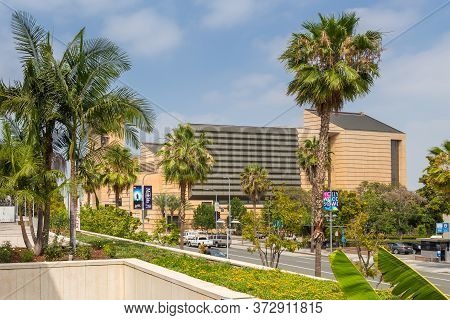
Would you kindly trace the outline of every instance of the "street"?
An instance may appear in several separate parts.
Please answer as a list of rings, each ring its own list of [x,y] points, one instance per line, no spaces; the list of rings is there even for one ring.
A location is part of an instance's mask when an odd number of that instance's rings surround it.
[[[450,295],[450,264],[446,263],[438,263],[422,262],[408,259],[408,256],[396,255],[413,268],[419,272],[431,282],[448,295]],[[314,256],[309,254],[284,252],[281,256],[279,266],[280,269],[308,275],[314,275]],[[229,250],[230,258],[236,260],[261,265],[261,261],[257,253],[248,252],[246,246],[238,245],[233,244]],[[329,279],[335,279],[329,264],[328,257],[322,255],[322,277]],[[185,247],[186,250],[198,252],[198,248],[193,248]],[[382,283],[378,288],[386,288],[390,285]],[[369,280],[375,287],[379,281],[375,280]],[[222,252],[226,253],[226,248],[220,248]]]

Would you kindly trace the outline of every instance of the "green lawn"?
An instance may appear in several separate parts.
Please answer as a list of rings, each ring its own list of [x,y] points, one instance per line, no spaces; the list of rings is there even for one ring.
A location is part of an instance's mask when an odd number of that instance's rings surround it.
[[[331,281],[321,281],[298,275],[286,273],[276,270],[260,270],[233,266],[227,263],[221,263],[200,258],[196,258],[186,255],[174,253],[170,251],[122,241],[115,241],[102,238],[102,242],[114,242],[117,249],[116,258],[136,258],[203,280],[237,291],[249,294],[262,299],[275,300],[281,299],[302,300],[310,299],[311,300],[318,299],[322,300],[343,299],[343,295],[337,284]],[[78,240],[91,244],[99,240],[99,237],[78,234]]]

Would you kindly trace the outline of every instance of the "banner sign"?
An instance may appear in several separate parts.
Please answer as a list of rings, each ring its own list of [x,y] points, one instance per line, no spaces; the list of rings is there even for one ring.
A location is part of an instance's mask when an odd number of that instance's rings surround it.
[[[143,200],[142,191],[142,186],[133,186],[133,208],[136,209],[142,209],[142,198]]]
[[[147,210],[151,210],[152,208],[152,186],[144,186],[144,209]]]
[[[326,211],[338,211],[339,205],[338,196],[338,191],[324,191],[323,194],[323,209]]]

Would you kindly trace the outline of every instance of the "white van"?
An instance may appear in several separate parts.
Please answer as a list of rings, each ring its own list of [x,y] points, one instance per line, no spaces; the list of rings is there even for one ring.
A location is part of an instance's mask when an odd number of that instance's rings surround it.
[[[192,240],[199,236],[207,236],[207,234],[205,231],[195,230],[187,230],[186,232],[185,230],[183,234],[184,244],[188,243],[189,240]]]

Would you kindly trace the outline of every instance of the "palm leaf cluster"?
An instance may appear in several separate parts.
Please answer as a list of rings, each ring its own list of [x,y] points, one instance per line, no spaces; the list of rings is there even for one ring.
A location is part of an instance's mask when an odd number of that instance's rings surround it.
[[[58,154],[70,162],[71,224],[71,243],[75,248],[75,215],[78,210],[78,187],[82,182],[91,192],[90,179],[86,179],[85,170],[93,165],[88,158],[90,139],[94,136],[108,135],[130,143],[137,147],[139,143],[139,130],[150,132],[153,128],[154,114],[148,103],[130,88],[117,86],[117,79],[132,66],[126,53],[110,40],[104,38],[86,39],[85,28],[81,29],[65,47],[61,57],[57,58],[54,54],[51,34],[42,28],[31,15],[24,12],[14,12],[12,16],[12,32],[22,64],[24,82],[17,82],[11,85],[0,83],[0,116],[11,120],[23,129],[21,135],[26,143],[32,146],[35,157],[42,159],[43,171],[50,171]],[[49,197],[50,189],[46,190],[47,198],[44,202],[44,226],[47,226],[50,213]],[[44,188],[52,186],[51,180],[41,184]],[[118,185],[127,185],[122,180]],[[45,228],[44,233],[49,234]]]
[[[382,279],[392,285],[392,294],[401,299],[424,300],[448,300],[447,296],[420,274],[405,263],[393,255],[383,247],[379,247],[377,255],[377,265],[382,275]],[[380,298],[376,292],[360,272],[341,250],[337,250],[329,256],[330,264],[337,281],[347,299],[358,300],[358,299],[367,300],[378,300]]]

